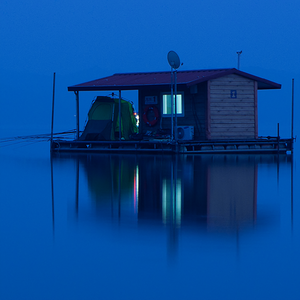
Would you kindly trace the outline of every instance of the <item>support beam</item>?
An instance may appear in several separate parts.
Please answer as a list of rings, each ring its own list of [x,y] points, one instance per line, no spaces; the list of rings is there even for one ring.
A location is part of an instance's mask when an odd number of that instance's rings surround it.
[[[79,137],[79,91],[74,91],[76,98],[76,138],[78,141]]]
[[[119,90],[119,141],[121,141],[122,134],[121,129],[121,115],[122,117],[121,110],[121,90]]]

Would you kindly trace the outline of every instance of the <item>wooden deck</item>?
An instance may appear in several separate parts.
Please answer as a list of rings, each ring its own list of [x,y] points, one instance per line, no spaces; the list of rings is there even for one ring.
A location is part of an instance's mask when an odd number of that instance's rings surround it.
[[[81,141],[53,140],[51,147],[51,152],[84,152],[105,153],[109,152],[132,153],[139,153],[143,152],[152,153],[181,154],[196,154],[219,153],[254,153],[277,154],[285,154],[293,150],[293,139],[263,138],[252,140],[220,140],[198,141],[178,141],[178,142],[167,140],[158,140],[126,141]]]

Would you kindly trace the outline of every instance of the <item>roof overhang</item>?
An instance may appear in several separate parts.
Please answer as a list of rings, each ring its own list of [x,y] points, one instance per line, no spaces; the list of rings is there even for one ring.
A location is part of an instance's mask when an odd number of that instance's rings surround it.
[[[139,90],[149,88],[161,88],[161,89],[170,87],[171,80],[170,71],[168,72],[157,72],[135,73],[117,73],[111,76],[110,76],[68,87],[68,91],[107,91],[130,90]],[[235,74],[258,82],[258,89],[280,89],[281,85],[277,83],[243,72],[234,68],[230,69],[216,69],[204,70],[182,71],[177,71],[177,82],[178,86],[187,87],[187,88],[197,84],[228,75]]]

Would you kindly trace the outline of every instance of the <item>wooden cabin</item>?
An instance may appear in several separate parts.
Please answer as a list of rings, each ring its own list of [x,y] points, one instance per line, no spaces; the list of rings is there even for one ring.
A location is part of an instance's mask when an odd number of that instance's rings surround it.
[[[280,89],[282,85],[241,71],[234,68],[229,69],[219,69],[184,71],[177,71],[177,95],[176,99],[177,113],[175,119],[175,110],[173,116],[173,123],[177,118],[177,132],[183,140],[193,140],[197,141],[210,140],[237,140],[258,139],[258,132],[257,91],[265,89]],[[138,102],[140,122],[139,129],[140,133],[170,132],[172,128],[171,105],[171,72],[146,72],[144,73],[118,73],[108,77],[73,86],[68,87],[68,91],[74,91],[78,99],[80,91],[116,91],[120,93],[124,90],[138,90]]]

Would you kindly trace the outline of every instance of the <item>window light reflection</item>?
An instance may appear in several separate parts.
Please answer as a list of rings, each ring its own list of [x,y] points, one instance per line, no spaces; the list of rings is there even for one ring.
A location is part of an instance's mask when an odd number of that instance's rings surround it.
[[[167,224],[169,222],[175,223],[179,227],[181,223],[182,197],[182,188],[181,179],[177,179],[176,184],[176,190],[174,185],[172,188],[170,180],[163,179],[162,183],[162,220],[163,224]],[[173,191],[173,199],[171,199],[172,195],[172,189]]]

